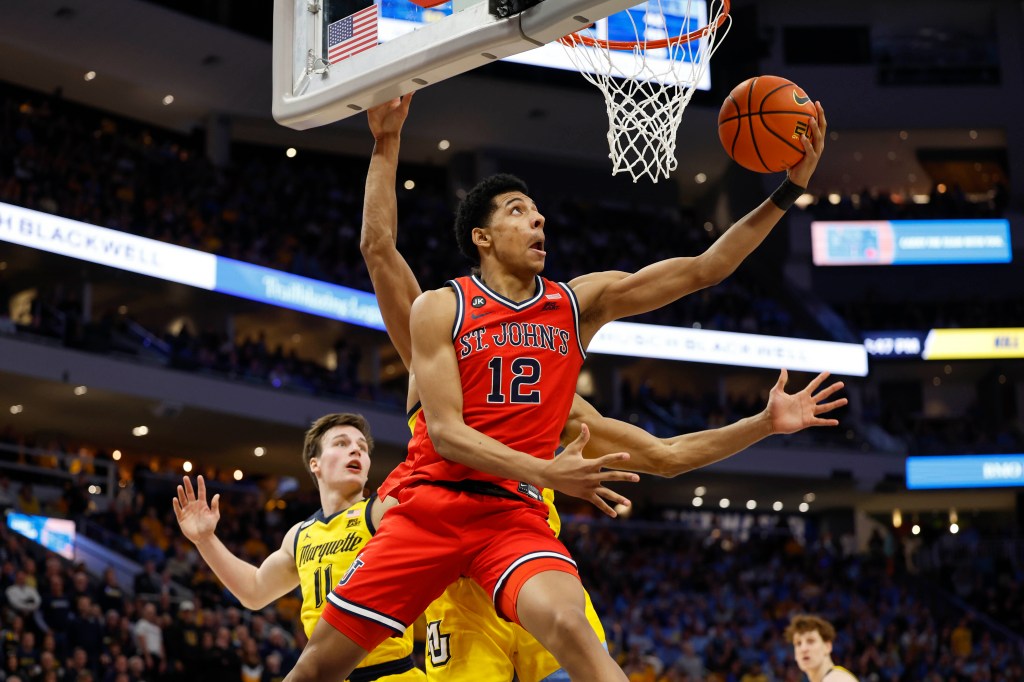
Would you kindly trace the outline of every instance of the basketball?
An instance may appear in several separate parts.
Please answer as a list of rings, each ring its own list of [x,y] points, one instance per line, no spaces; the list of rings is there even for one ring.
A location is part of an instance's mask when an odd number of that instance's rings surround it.
[[[718,125],[719,137],[728,155],[743,167],[756,172],[771,173],[786,170],[802,160],[805,153],[800,137],[804,134],[810,135],[810,120],[816,116],[816,105],[803,90],[791,81],[777,76],[763,75],[748,79],[735,87],[724,101],[719,114]]]

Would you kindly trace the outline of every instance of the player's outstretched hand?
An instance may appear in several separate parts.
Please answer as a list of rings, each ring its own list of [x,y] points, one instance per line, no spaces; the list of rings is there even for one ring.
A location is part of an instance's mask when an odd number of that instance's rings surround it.
[[[580,435],[557,456],[546,465],[544,478],[542,485],[591,502],[609,516],[615,517],[616,513],[611,505],[630,505],[630,500],[604,486],[610,482],[637,482],[640,476],[630,472],[609,470],[604,469],[629,459],[628,453],[615,453],[592,459],[583,458],[583,450],[590,437],[589,428],[583,423]]]
[[[824,402],[845,386],[841,380],[817,391],[829,375],[828,371],[820,373],[802,390],[793,394],[786,393],[784,389],[788,379],[788,371],[782,368],[778,381],[770,392],[766,410],[771,419],[772,431],[776,434],[789,434],[814,426],[835,426],[839,424],[838,419],[826,419],[819,416],[846,405],[849,401],[845,398]]]
[[[400,98],[396,98],[376,107],[371,108],[367,111],[369,126],[375,139],[391,134],[399,134],[407,117],[413,92]]]
[[[806,153],[802,160],[787,171],[789,180],[801,187],[807,188],[811,177],[817,166],[824,148],[827,131],[827,123],[821,102],[815,102],[817,117],[810,120],[809,135],[802,135],[800,139]]]
[[[200,474],[197,478],[197,488],[194,493],[191,481],[188,476],[183,476],[183,484],[177,486],[177,497],[172,499],[172,505],[178,522],[184,535],[196,545],[213,535],[220,517],[219,504],[219,494],[214,495],[209,506],[207,506],[205,480]]]

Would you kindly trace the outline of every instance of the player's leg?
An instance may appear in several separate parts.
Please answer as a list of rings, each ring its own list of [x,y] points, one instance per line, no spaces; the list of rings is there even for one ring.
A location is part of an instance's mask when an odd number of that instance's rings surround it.
[[[354,641],[321,618],[315,626],[296,664],[286,677],[284,682],[336,682],[340,679],[346,679],[351,672],[367,654],[367,650],[357,645]]]
[[[359,661],[388,637],[402,634],[424,610],[465,568],[460,562],[459,533],[445,524],[447,519],[437,505],[444,503],[430,494],[410,496],[388,513],[387,523],[382,524],[379,532],[368,542],[328,597],[319,622],[287,682],[335,682],[348,678]]]
[[[512,680],[514,672],[511,656],[515,643],[513,628],[522,629],[496,615],[490,598],[473,580],[461,578],[446,589],[445,593],[427,607],[426,665],[427,679],[431,682],[479,682],[483,680]]]
[[[626,677],[609,655],[587,620],[584,592],[573,560],[548,525],[546,509],[525,506],[512,501],[493,526],[504,530],[474,557],[469,574],[489,594],[499,615],[524,627],[549,651],[576,682],[626,681]]]
[[[519,682],[569,682],[569,675],[559,664],[552,654],[545,649],[538,640],[519,625],[510,625],[514,632],[513,663]],[[601,643],[607,649],[606,633],[588,593],[584,589],[587,619]]]
[[[572,680],[577,681],[587,680],[620,682],[627,679],[621,669],[611,657],[587,620],[583,588],[577,576],[563,570],[555,569],[533,574],[522,583],[516,595],[509,595],[505,601],[513,599],[516,616],[520,624],[553,654]]]

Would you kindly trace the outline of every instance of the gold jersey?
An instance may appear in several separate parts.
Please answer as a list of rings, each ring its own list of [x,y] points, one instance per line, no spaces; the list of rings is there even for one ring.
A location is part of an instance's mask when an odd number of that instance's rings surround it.
[[[296,534],[294,552],[302,595],[301,618],[306,635],[310,635],[327,601],[327,596],[345,574],[358,554],[376,531],[370,517],[371,504],[375,497],[358,503],[329,517],[325,517],[321,509],[300,525]],[[403,635],[386,639],[361,662],[357,669],[404,658],[411,654],[413,647],[413,634],[411,626]]]
[[[856,679],[856,676],[849,670],[842,666],[837,665],[833,665],[833,666],[823,678],[827,678],[829,673],[833,671],[837,670],[845,672],[849,674]]]

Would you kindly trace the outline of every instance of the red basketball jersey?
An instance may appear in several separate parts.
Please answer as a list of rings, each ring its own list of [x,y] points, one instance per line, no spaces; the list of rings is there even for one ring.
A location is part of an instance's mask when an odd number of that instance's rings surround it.
[[[535,295],[518,304],[489,289],[479,277],[472,275],[447,282],[456,292],[457,306],[452,336],[459,367],[463,396],[464,423],[514,449],[542,459],[552,459],[570,409],[580,368],[586,355],[579,337],[578,301],[569,286],[537,276]],[[414,482],[478,480],[491,482],[537,500],[538,491],[530,485],[489,475],[440,457],[428,436],[424,414],[419,412],[406,461],[396,469],[380,488],[380,496],[393,495]],[[419,377],[421,383],[431,378]]]

